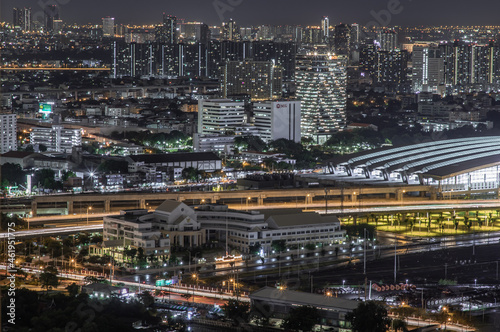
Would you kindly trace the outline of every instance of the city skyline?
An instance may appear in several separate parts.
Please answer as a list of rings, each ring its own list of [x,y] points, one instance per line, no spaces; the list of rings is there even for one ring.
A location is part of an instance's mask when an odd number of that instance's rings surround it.
[[[115,17],[118,24],[153,24],[160,23],[162,19],[161,14],[163,12],[192,21],[196,20],[215,25],[232,18],[244,26],[265,24],[274,25],[320,25],[321,16],[329,16],[331,26],[341,23],[358,23],[364,25],[371,24],[415,26],[424,25],[458,25],[462,26],[479,25],[497,25],[496,13],[500,8],[500,4],[479,0],[471,7],[467,0],[434,2],[427,0],[417,2],[392,0],[388,1],[376,1],[360,0],[340,7],[338,2],[319,0],[312,1],[317,5],[303,8],[303,2],[296,0],[287,1],[279,0],[267,2],[261,0],[253,1],[233,1],[231,6],[226,0],[205,1],[193,0],[171,2],[167,4],[158,0],[149,0],[147,6],[129,0],[121,1],[119,7],[112,1],[104,3],[91,0],[84,3],[64,0],[58,1],[63,22],[80,24],[89,23],[102,24],[102,18],[108,16]],[[37,11],[43,12],[37,1],[31,0],[4,0],[1,5],[2,21],[12,22],[12,7],[32,7],[35,20]],[[386,16],[388,7],[392,8],[392,14]],[[297,12],[302,13],[298,17]]]

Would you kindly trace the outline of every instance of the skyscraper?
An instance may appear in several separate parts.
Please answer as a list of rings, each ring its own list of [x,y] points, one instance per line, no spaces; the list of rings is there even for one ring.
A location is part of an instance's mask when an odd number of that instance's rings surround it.
[[[305,55],[298,55],[296,61],[296,71],[295,75],[296,85],[296,98],[301,101],[302,116],[301,117],[301,128],[302,136],[313,138],[318,144],[322,144],[334,133],[344,128],[346,124],[346,65],[347,60],[345,56],[336,56],[329,54],[310,53]]]
[[[177,43],[178,38],[177,29],[177,18],[174,16],[168,15],[165,13],[163,13],[163,21],[161,25],[157,26],[156,31],[156,41],[161,42],[159,43],[173,44]]]
[[[326,15],[321,21],[321,23],[322,35],[325,42],[327,43],[329,42],[330,34],[330,22],[328,17]]]
[[[335,35],[334,42],[335,50],[336,54],[350,56],[351,33],[351,26],[347,24],[340,24],[335,27]]]
[[[412,59],[413,64],[412,75],[412,84],[414,92],[429,92],[438,93],[438,88],[443,87],[445,83],[444,66],[444,58],[441,51],[438,47],[428,46],[418,46],[413,48]]]
[[[103,37],[107,38],[114,37],[115,35],[115,19],[109,16],[102,19],[103,21]]]
[[[231,41],[240,41],[241,37],[239,29],[236,23],[233,19],[229,19],[229,21],[223,22],[222,27],[222,40]]]
[[[227,61],[222,69],[221,78],[221,89],[222,97],[226,98],[237,95],[246,94],[250,96],[252,100],[269,100],[281,98],[282,80],[282,68],[275,65],[274,61],[257,61],[249,60],[247,61]]]
[[[32,12],[31,8],[23,7],[25,8],[14,8],[13,11],[13,24],[14,26],[18,26],[24,31],[31,31],[32,16]]]
[[[54,31],[54,20],[60,20],[59,6],[55,5],[48,5],[44,7],[45,27],[46,31],[50,32]]]

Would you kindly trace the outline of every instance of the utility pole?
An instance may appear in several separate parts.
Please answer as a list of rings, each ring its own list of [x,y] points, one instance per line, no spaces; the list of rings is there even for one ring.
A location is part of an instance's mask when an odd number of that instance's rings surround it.
[[[364,229],[364,233],[363,231],[364,239],[364,247],[363,245],[364,251],[364,274],[366,277],[366,244],[367,240],[366,233],[367,231],[365,227]]]
[[[397,238],[395,238],[394,256],[394,283],[396,283],[397,275]]]

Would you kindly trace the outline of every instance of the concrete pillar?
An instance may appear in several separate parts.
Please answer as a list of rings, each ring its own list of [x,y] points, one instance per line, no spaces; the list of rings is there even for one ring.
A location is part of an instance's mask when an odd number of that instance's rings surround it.
[[[385,196],[386,199],[390,199],[391,198],[391,194],[390,193],[386,193]]]
[[[259,195],[257,199],[258,201],[258,205],[260,206],[264,205],[264,200],[265,196],[264,195],[260,195],[260,197]]]
[[[356,203],[357,199],[357,194],[354,194],[350,195],[350,196],[352,203]]]
[[[72,215],[74,212],[74,203],[75,202],[67,200],[67,213],[68,215]]]
[[[37,215],[37,203],[34,199],[31,203],[31,207],[32,217],[36,217]]]
[[[104,205],[104,209],[106,213],[111,212],[111,201],[112,200],[109,199],[105,200]]]
[[[144,209],[146,208],[146,204],[145,199],[140,199],[140,209]]]

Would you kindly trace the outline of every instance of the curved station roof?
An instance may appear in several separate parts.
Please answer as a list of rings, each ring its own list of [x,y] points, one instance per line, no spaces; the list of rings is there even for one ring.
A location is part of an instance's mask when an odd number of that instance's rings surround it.
[[[433,178],[437,180],[443,179],[485,168],[500,165],[500,136],[495,136],[485,137],[463,138],[423,143],[393,148],[367,151],[339,159],[329,165],[330,172],[335,173],[334,168],[344,170],[348,175],[352,175],[354,170],[362,170],[366,177],[370,178],[373,171],[380,171],[384,178],[388,178],[391,173],[400,173],[404,181],[410,175],[418,175],[422,178]]]

